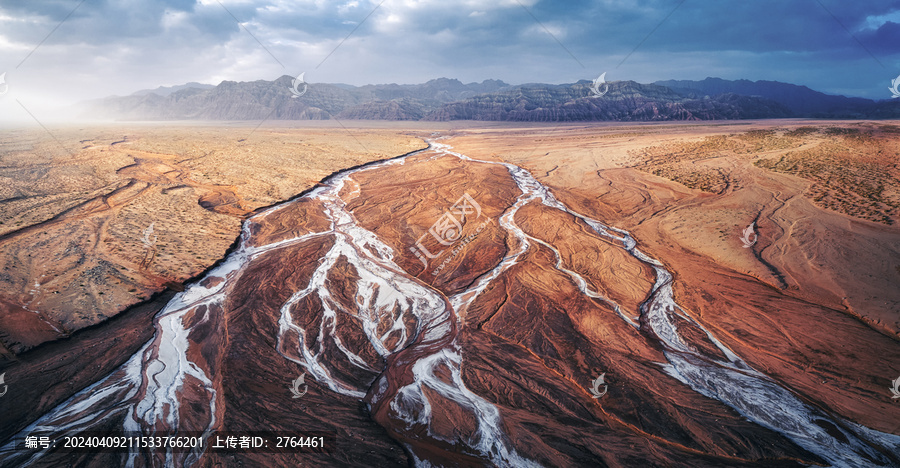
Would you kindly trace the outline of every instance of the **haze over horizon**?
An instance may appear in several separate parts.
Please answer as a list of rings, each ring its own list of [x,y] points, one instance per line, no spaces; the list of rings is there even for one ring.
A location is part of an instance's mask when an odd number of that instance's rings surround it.
[[[3,116],[28,120],[52,117],[47,110],[81,101],[190,82],[217,84],[223,81],[269,80],[305,72],[307,82],[360,85],[383,83],[413,84],[444,76],[468,83],[497,78],[508,83],[570,83],[593,78],[606,71],[608,81],[629,80],[647,83],[659,80],[717,78],[782,81],[833,94],[887,100],[889,83],[900,71],[900,2],[844,4],[826,0],[803,3],[765,2],[718,4],[663,0],[634,5],[611,1],[586,1],[563,5],[537,0],[509,0],[487,5],[469,0],[443,2],[402,0],[341,2],[262,0],[169,0],[160,2],[99,5],[85,0],[59,0],[37,3],[13,0],[0,6],[0,68],[10,89],[0,100]]]

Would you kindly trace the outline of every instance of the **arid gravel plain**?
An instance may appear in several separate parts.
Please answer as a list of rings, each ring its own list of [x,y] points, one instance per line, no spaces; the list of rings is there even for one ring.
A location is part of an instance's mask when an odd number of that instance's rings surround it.
[[[200,428],[211,421],[246,430],[320,425],[350,441],[336,454],[314,456],[320,466],[408,462],[412,456],[441,464],[501,464],[522,458],[553,466],[655,464],[673,466],[796,466],[858,460],[900,462],[886,441],[900,433],[900,410],[887,389],[900,364],[900,122],[772,120],[633,124],[370,123],[143,124],[15,130],[0,136],[0,371],[46,392],[21,396],[0,422],[1,442],[93,382],[136,391],[110,407],[147,404],[158,381],[153,370],[186,359],[197,365],[165,395],[165,406],[186,408],[177,424]],[[216,275],[197,278],[238,246],[264,249]],[[330,173],[426,148],[404,160],[325,181]],[[153,315],[186,286],[214,299],[176,305],[154,320]],[[141,373],[114,371],[152,337]],[[311,372],[301,408],[285,387],[298,372]],[[83,415],[114,427],[121,423],[91,404]],[[590,383],[604,371],[609,395],[591,395]],[[274,210],[263,210],[314,188],[319,191]],[[169,339],[184,343],[183,355],[163,352]],[[206,462],[236,463],[233,457],[209,453]],[[805,442],[819,436],[834,442],[825,449]],[[240,463],[261,463],[261,455],[240,455]],[[302,459],[284,454],[285,465]]]
[[[256,209],[288,199],[308,189],[334,171],[394,156],[427,146],[420,140],[398,130],[256,128],[252,125],[210,127],[190,123],[186,126],[142,125],[84,128],[68,127],[52,129],[50,134],[39,128],[5,132],[0,138],[0,305],[0,356],[17,353],[99,322],[169,286],[178,289],[183,281],[196,275],[221,259],[240,233],[241,221]]]

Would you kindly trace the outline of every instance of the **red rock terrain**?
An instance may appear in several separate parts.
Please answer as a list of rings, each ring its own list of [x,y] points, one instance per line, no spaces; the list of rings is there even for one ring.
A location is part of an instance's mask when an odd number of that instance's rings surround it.
[[[42,131],[11,130],[0,135],[0,367],[19,359],[22,353],[108,319],[159,292],[198,275],[222,257],[239,234],[242,220],[255,210],[288,199],[337,170],[422,148],[424,143],[400,132],[373,129],[336,132],[302,128],[228,126],[211,128],[199,125],[186,127],[158,125],[91,128],[53,128],[53,139]]]
[[[775,243],[761,217],[758,250],[733,247],[773,266],[768,276],[749,274],[690,249],[667,206],[690,210],[694,203],[726,203],[640,170],[621,168],[569,171],[546,167],[541,157],[500,157],[484,150],[484,135],[434,141],[431,150],[337,174],[296,200],[267,209],[246,220],[238,246],[216,268],[172,297],[156,317],[154,337],[128,337],[127,343],[146,343],[109,375],[84,377],[94,384],[61,404],[49,398],[3,418],[0,441],[42,430],[57,437],[87,429],[143,431],[148,434],[199,431],[330,431],[337,435],[332,453],[300,454],[141,451],[134,456],[49,453],[35,455],[6,446],[0,454],[2,465],[57,466],[61,464],[163,466],[709,466],[900,466],[899,410],[886,386],[900,371],[900,345],[894,335],[824,301],[811,300],[800,279],[799,293],[777,283],[780,269],[764,249]],[[297,376],[305,376],[301,398],[290,391]],[[49,365],[35,356],[34,370]]]

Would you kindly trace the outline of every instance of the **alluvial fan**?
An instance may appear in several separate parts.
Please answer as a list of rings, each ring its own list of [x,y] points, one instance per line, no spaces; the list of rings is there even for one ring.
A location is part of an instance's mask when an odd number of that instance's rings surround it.
[[[730,348],[726,337],[717,337],[675,300],[672,269],[642,250],[631,234],[567,207],[527,171],[511,164],[474,160],[436,139],[428,150],[336,174],[305,195],[255,215],[245,222],[239,246],[215,269],[174,298],[156,318],[156,336],[118,370],[68,400],[22,431],[64,435],[86,430],[121,430],[153,434],[226,431],[334,431],[337,445],[332,453],[301,454],[158,450],[144,450],[125,455],[79,455],[84,462],[142,466],[284,465],[309,462],[322,466],[413,464],[420,466],[804,466],[898,466],[900,437],[863,427],[754,367]],[[0,460],[9,465],[60,463],[61,455],[48,451],[24,457],[6,447]],[[301,375],[308,390],[299,395],[291,386]]]

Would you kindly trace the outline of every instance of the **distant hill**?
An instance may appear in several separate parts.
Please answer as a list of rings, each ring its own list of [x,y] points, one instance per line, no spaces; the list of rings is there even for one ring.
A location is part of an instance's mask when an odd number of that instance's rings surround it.
[[[215,85],[197,83],[195,82],[190,82],[183,85],[170,86],[170,87],[161,86],[152,90],[141,90],[132,94],[132,96],[138,96],[150,94],[156,94],[164,97],[174,92],[189,88],[206,89],[214,88]]]
[[[629,81],[610,82],[608,92],[600,98],[592,95],[589,81],[582,81],[572,85],[524,85],[447,104],[426,116],[424,120],[548,121],[648,121],[735,119],[789,117],[790,111],[777,103],[765,99],[726,95],[711,99],[699,99],[687,98],[666,87]]]
[[[592,94],[589,81],[558,85],[548,84],[512,85],[496,80],[465,84],[455,79],[441,78],[414,85],[383,84],[356,87],[344,84],[309,84],[306,93],[296,98],[292,93],[292,76],[283,76],[273,81],[260,80],[249,82],[225,81],[214,87],[194,83],[140,92],[124,97],[110,97],[79,104],[78,110],[86,118],[129,120],[321,120],[333,119],[446,121],[451,120],[524,121],[644,121],[754,119],[796,117],[851,118],[900,118],[900,102],[871,100],[828,95],[803,86],[767,81],[730,81],[712,78],[701,81],[663,81],[651,84],[622,81],[608,83],[608,92],[599,97]]]
[[[417,120],[444,104],[484,93],[494,92],[510,86],[504,82],[495,80],[466,84],[454,79],[441,78],[417,85],[368,85],[360,87],[326,84],[309,84],[307,93],[296,99],[291,92],[293,77],[283,76],[274,81],[261,80],[249,82],[224,81],[217,86],[206,89],[186,86],[167,95],[156,93],[137,93],[124,97],[115,96],[86,102],[78,106],[83,116],[90,118],[125,120],[255,120],[267,118],[279,120],[321,120],[334,118],[386,120]]]
[[[718,78],[707,78],[701,81],[679,80],[658,81],[654,83],[694,97],[715,96],[726,93],[731,93],[746,96],[759,96],[782,104],[798,117],[818,117],[847,118],[862,117],[874,107],[876,103],[868,99],[831,95],[812,90],[808,87],[774,81],[725,80]]]

